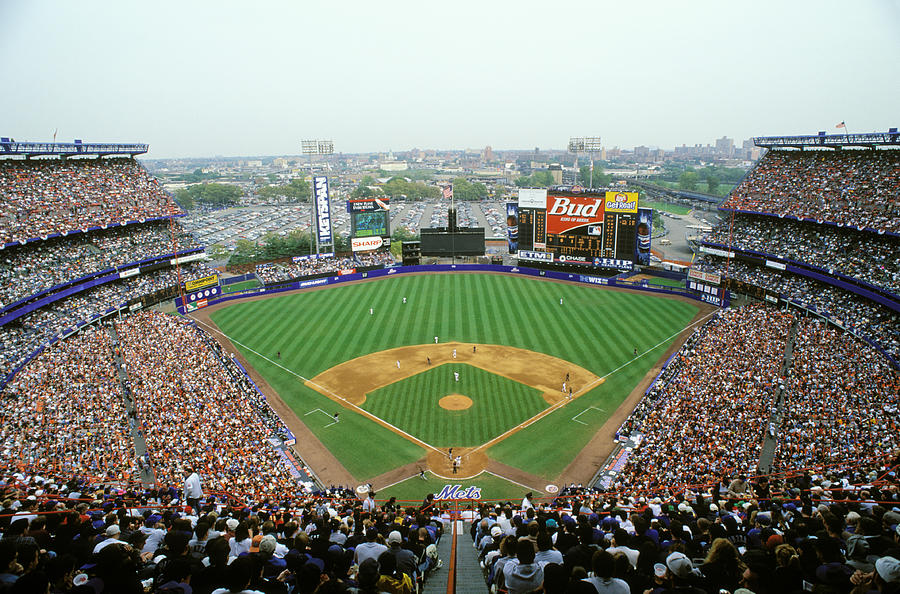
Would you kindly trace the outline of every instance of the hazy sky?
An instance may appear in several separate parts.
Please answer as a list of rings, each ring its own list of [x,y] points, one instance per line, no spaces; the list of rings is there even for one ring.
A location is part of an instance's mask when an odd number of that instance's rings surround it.
[[[564,148],[569,137],[599,135],[606,146],[652,145],[670,148],[677,144],[710,143],[725,134],[739,141],[753,135],[816,133],[845,120],[850,131],[885,130],[900,123],[900,0],[730,2],[472,1],[432,2],[212,1],[69,1],[0,0],[0,134],[22,140],[49,140],[57,127],[60,140],[149,142],[148,158],[298,153],[301,138],[332,138],[336,151],[355,152],[425,148]]]

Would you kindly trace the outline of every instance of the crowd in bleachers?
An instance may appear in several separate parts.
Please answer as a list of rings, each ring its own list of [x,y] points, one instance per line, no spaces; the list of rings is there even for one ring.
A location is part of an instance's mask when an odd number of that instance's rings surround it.
[[[0,379],[10,372],[25,358],[54,336],[69,328],[75,328],[80,322],[89,321],[95,316],[103,314],[110,308],[120,306],[130,300],[177,285],[177,272],[173,269],[165,269],[98,286],[63,299],[21,317],[0,327]],[[202,277],[210,272],[203,264],[192,263],[181,267],[182,282]]]
[[[900,240],[896,237],[809,223],[752,216],[737,215],[732,223],[728,219],[705,237],[703,241],[732,246],[737,249],[751,250],[809,264],[825,270],[830,270],[858,279],[900,295]]]
[[[799,594],[807,591],[835,594],[896,593],[900,589],[900,503],[896,473],[886,473],[900,462],[897,457],[873,466],[873,475],[851,471],[844,476],[844,483],[833,483],[824,476],[810,473],[787,479],[727,477],[726,487],[697,489],[679,498],[662,498],[631,491],[600,495],[579,489],[581,495],[553,503],[564,508],[533,503],[529,494],[519,503],[482,504],[472,526],[472,537],[490,592],[565,594],[577,593],[598,594]]]
[[[0,394],[0,469],[7,473],[21,470],[20,466],[41,468],[44,472],[71,473],[90,476],[94,480],[129,480],[135,475],[135,456],[119,382],[115,375],[110,339],[105,331],[91,328],[46,350],[22,370]]]
[[[787,469],[827,465],[842,465],[871,456],[889,455],[900,446],[900,375],[872,348],[820,320],[804,319],[799,321],[786,391],[785,414],[781,421],[776,458],[776,468]]]
[[[393,256],[389,250],[378,250],[376,251],[368,251],[358,252],[354,254],[355,259],[358,261],[360,266],[390,266],[396,263]]]
[[[0,243],[26,240],[68,231],[149,218],[169,216],[181,212],[172,199],[152,176],[134,159],[66,159],[0,160]]]
[[[739,261],[730,261],[727,266],[727,276],[755,286],[767,289],[831,317],[855,333],[879,343],[894,358],[900,360],[900,316],[894,311],[839,288],[798,275],[783,272],[766,267],[750,265]],[[726,275],[726,263],[723,259],[705,257],[694,265],[705,271]]]
[[[289,281],[293,279],[325,273],[337,272],[354,268],[358,265],[352,258],[340,257],[301,259],[296,262],[274,263],[260,264],[256,266],[256,275],[266,284]]]
[[[116,324],[130,386],[147,441],[148,453],[159,484],[176,484],[184,478],[186,467],[191,466],[208,478],[209,488],[217,491],[236,492],[252,496],[256,501],[298,489],[297,485],[267,439],[270,435],[239,384],[235,383],[215,352],[206,346],[194,327],[174,317],[152,312],[143,312],[126,318]]]
[[[0,307],[4,306],[44,290],[100,271],[162,255],[174,253],[175,249],[168,222],[162,221],[104,230],[7,248],[0,252]],[[176,224],[178,251],[200,247],[194,239]]]
[[[723,208],[815,219],[891,232],[900,234],[900,150],[830,150],[826,151],[769,151],[749,173],[723,204]]]
[[[783,361],[786,337],[792,321],[790,314],[761,307],[745,307],[726,310],[698,330],[699,337],[680,352],[676,375],[657,392],[652,392],[632,415],[632,428],[643,436],[640,445],[631,455],[625,468],[616,478],[617,487],[633,490],[656,492],[668,485],[710,483],[724,473],[753,473],[759,460],[762,438],[775,402],[774,395]]]

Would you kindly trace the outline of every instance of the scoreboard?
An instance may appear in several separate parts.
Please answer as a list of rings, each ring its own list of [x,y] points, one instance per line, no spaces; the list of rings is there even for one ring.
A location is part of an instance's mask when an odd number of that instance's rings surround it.
[[[351,235],[354,238],[377,237],[390,238],[390,199],[386,197],[378,198],[347,200],[347,210],[350,215]]]
[[[582,264],[605,268],[632,269],[636,259],[642,260],[640,252],[649,251],[649,230],[645,221],[650,219],[649,213],[639,212],[637,192],[587,191],[577,187],[544,190],[521,190],[518,206],[518,245],[520,259],[569,264]],[[641,250],[638,249],[638,228],[641,235]]]

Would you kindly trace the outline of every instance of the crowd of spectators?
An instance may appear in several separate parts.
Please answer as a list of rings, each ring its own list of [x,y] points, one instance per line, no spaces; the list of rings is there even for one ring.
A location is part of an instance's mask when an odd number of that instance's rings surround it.
[[[799,321],[786,388],[786,398],[777,441],[776,467],[787,470],[799,468],[829,466],[843,467],[860,459],[888,456],[900,447],[900,375],[872,348],[820,320],[806,318]]]
[[[696,490],[682,498],[659,498],[631,492],[600,494],[585,492],[561,503],[562,508],[532,504],[527,494],[520,506],[510,502],[480,506],[472,526],[472,537],[490,592],[527,593],[567,593],[798,594],[805,591],[837,593],[900,592],[900,493],[895,472],[886,473],[900,461],[897,457],[875,466],[884,478],[873,483],[851,472],[845,485],[833,484],[822,475],[805,474],[789,479],[762,477],[749,480],[735,477],[722,492],[714,488]],[[729,494],[730,488],[740,489],[739,498]]]
[[[133,159],[111,158],[107,159],[63,159],[0,160],[0,244],[31,239],[67,231],[177,214],[182,212],[155,178]]]
[[[260,264],[256,266],[256,273],[265,285],[289,281],[294,279],[326,273],[338,272],[342,270],[352,269],[359,265],[353,258],[339,257],[329,257],[327,258],[317,258],[303,259],[293,262]]]
[[[900,234],[900,150],[853,150],[835,151],[769,151],[748,174],[723,204],[723,208],[815,219],[891,232]]]
[[[641,435],[640,445],[632,452],[624,469],[616,478],[615,488],[636,491],[658,492],[682,484],[708,484],[723,474],[751,473],[757,470],[763,437],[775,402],[775,393],[784,359],[787,334],[793,319],[790,314],[761,306],[750,306],[725,310],[698,330],[699,337],[678,354],[678,373],[657,392],[652,392],[632,414],[631,427]]]
[[[111,308],[118,308],[131,300],[176,286],[178,281],[177,272],[173,269],[165,269],[98,286],[63,299],[21,317],[0,327],[0,380],[32,353],[65,330],[104,314]],[[192,263],[181,267],[182,282],[202,277],[210,272],[203,264]]]
[[[266,593],[391,592],[412,593],[415,582],[421,587],[425,575],[441,567],[435,547],[443,532],[434,506],[400,508],[391,502],[368,506],[354,497],[342,500],[301,495],[268,504],[246,504],[204,494],[195,505],[185,505],[179,489],[136,488],[106,488],[82,479],[54,480],[27,473],[6,473],[0,483],[4,500],[0,516],[0,591],[12,593],[137,594],[142,592],[192,594]]]
[[[837,287],[798,275],[783,272],[767,267],[752,265],[738,261],[732,261],[727,263],[727,276],[773,292],[822,314],[826,314],[856,334],[868,338],[877,343],[895,359],[900,360],[900,316],[888,308]],[[694,265],[704,271],[726,275],[726,263],[723,259],[704,257]]]
[[[0,307],[4,306],[44,290],[100,271],[162,255],[175,253],[175,249],[168,221],[158,221],[149,223],[96,231],[89,233],[8,248],[0,252]],[[177,244],[178,251],[199,247],[194,239],[176,224]]]
[[[134,449],[119,382],[115,375],[110,338],[104,330],[91,328],[45,350],[18,373],[0,393],[0,417],[3,421],[0,431],[0,469],[5,473],[13,473],[36,467],[47,473],[75,473],[99,482],[110,480],[127,481],[134,477],[136,467]]]
[[[727,220],[704,237],[704,241],[731,246],[736,249],[750,250],[800,262],[858,279],[900,295],[900,238],[891,236],[802,222],[747,215],[736,215],[733,222]]]
[[[116,323],[130,388],[146,439],[149,459],[159,484],[174,485],[183,480],[187,468],[192,467],[205,477],[209,489],[218,492],[239,493],[258,501],[296,491],[300,488],[287,469],[286,463],[268,440],[270,432],[246,397],[247,393],[232,378],[215,352],[207,347],[195,327],[175,317],[149,311],[129,316]]]
[[[385,249],[385,250],[370,251],[358,252],[354,254],[355,259],[358,261],[360,266],[391,266],[396,263],[394,258],[390,251]]]

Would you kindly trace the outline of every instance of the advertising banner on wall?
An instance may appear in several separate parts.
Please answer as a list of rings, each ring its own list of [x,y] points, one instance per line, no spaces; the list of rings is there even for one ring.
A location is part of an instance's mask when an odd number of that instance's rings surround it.
[[[374,237],[352,238],[351,241],[351,248],[353,252],[374,250],[380,248],[384,243],[383,239],[379,236],[372,236]]]
[[[636,234],[636,241],[635,262],[640,265],[648,266],[650,263],[651,239],[652,235],[652,209],[642,208],[638,210],[638,222]]]
[[[604,200],[595,194],[573,195],[564,196],[548,195],[547,202],[546,229],[548,234],[562,234],[578,228],[593,225],[601,229],[604,221]]]
[[[319,245],[333,245],[332,232],[332,220],[330,208],[328,181],[326,176],[315,176],[313,179],[313,194],[316,225],[316,232]]]
[[[518,204],[514,202],[506,203],[506,213],[507,227],[506,227],[508,247],[508,253],[513,254],[517,252],[518,248]]]
[[[605,211],[615,213],[638,213],[638,192],[619,192],[607,191],[605,198]]]
[[[547,189],[535,189],[523,188],[519,190],[518,199],[518,204],[519,208],[529,208],[542,209],[546,208],[547,202]]]

